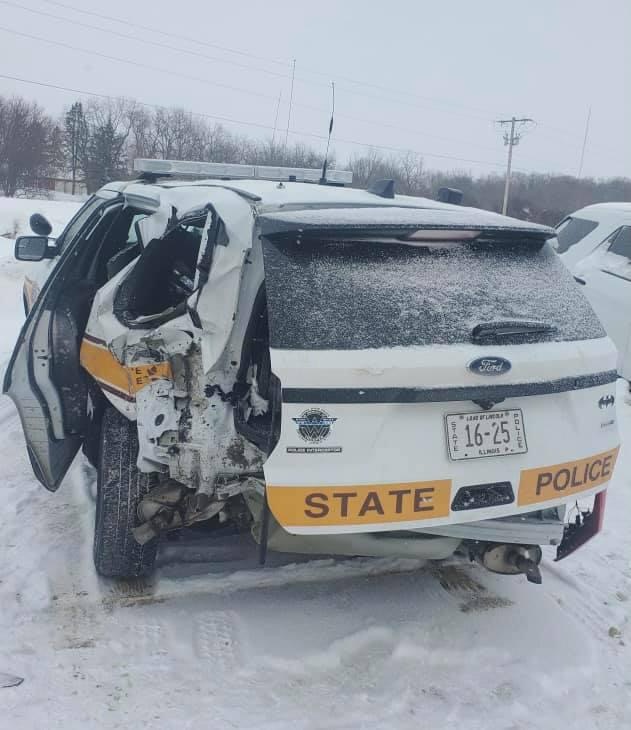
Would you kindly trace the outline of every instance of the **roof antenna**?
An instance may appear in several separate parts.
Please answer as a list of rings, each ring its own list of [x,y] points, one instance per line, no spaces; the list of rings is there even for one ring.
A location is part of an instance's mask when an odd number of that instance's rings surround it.
[[[325,155],[322,170],[322,174],[319,183],[323,185],[327,185],[326,173],[327,175],[328,156],[331,137],[334,124],[335,102],[335,88],[333,80],[331,83],[332,89],[332,109],[328,133],[327,143]]]

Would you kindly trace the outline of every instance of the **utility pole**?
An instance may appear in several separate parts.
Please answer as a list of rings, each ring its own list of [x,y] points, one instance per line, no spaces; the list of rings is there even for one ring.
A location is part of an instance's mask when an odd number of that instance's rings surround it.
[[[272,150],[272,154],[274,154],[274,150],[276,134],[277,130],[278,120],[281,102],[282,94],[282,89],[279,95],[277,105],[275,118],[272,139],[272,145],[271,143]]]
[[[292,71],[290,92],[288,112],[286,132],[285,136],[284,145],[284,150],[286,151],[288,141],[288,137],[290,129],[290,124],[292,109],[293,101],[294,83],[295,77],[296,59],[294,59],[292,66]]]
[[[512,117],[509,119],[497,120],[497,123],[503,127],[510,124],[510,133],[504,132],[504,143],[508,148],[507,170],[506,175],[502,210],[502,214],[506,215],[507,211],[510,187],[513,147],[518,144],[521,138],[521,134],[515,130],[517,125],[522,126],[529,123],[534,123],[534,120],[530,118],[518,118]]]
[[[585,153],[588,136],[591,114],[592,110],[590,105],[588,112],[585,129],[584,137],[581,154],[579,167],[577,177],[580,178],[582,174]]]

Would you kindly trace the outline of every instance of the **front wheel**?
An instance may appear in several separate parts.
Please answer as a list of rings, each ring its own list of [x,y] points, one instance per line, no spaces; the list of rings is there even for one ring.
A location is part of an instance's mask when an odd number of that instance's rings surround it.
[[[141,546],[133,537],[132,529],[138,525],[137,508],[141,500],[157,483],[157,474],[148,474],[140,472],[137,467],[138,441],[136,424],[128,420],[109,404],[105,410],[102,421],[97,476],[97,495],[94,543],[94,561],[97,572],[105,577],[130,578],[146,576],[152,573],[156,556],[158,539],[154,539]]]

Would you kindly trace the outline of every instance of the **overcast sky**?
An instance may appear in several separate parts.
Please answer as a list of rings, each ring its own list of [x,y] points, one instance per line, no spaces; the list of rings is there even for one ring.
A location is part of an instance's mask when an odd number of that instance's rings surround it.
[[[110,0],[106,3],[95,0],[0,0],[0,74],[101,94],[130,96],[152,105],[178,105],[225,120],[230,130],[255,136],[272,136],[280,94],[277,138],[285,139],[292,59],[297,59],[290,139],[322,147],[330,115],[331,81],[336,82],[336,114],[333,144],[338,160],[365,150],[367,145],[420,152],[427,167],[485,172],[503,170],[506,151],[495,119],[516,115],[536,119],[515,150],[516,170],[577,174],[588,109],[593,108],[582,174],[592,176],[631,176],[631,0],[411,0],[268,0],[264,2],[252,0]],[[17,93],[36,99],[56,115],[74,98],[71,93],[0,78],[0,94]],[[133,61],[136,65],[105,58],[95,53]],[[164,33],[141,30],[138,25],[150,26]],[[125,23],[86,13],[104,14]]]

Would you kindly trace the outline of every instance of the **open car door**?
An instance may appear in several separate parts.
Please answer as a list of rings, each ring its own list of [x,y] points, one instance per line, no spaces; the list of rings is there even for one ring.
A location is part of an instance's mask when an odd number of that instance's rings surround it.
[[[123,196],[115,192],[101,191],[91,198],[70,223],[60,238],[61,248],[60,260],[43,287],[23,326],[5,374],[3,392],[11,397],[19,412],[31,462],[36,477],[51,492],[58,488],[83,440],[88,408],[88,381],[79,361],[80,343],[95,293],[107,281],[106,264],[110,257],[126,245],[129,221],[133,220],[134,210],[124,206]]]

